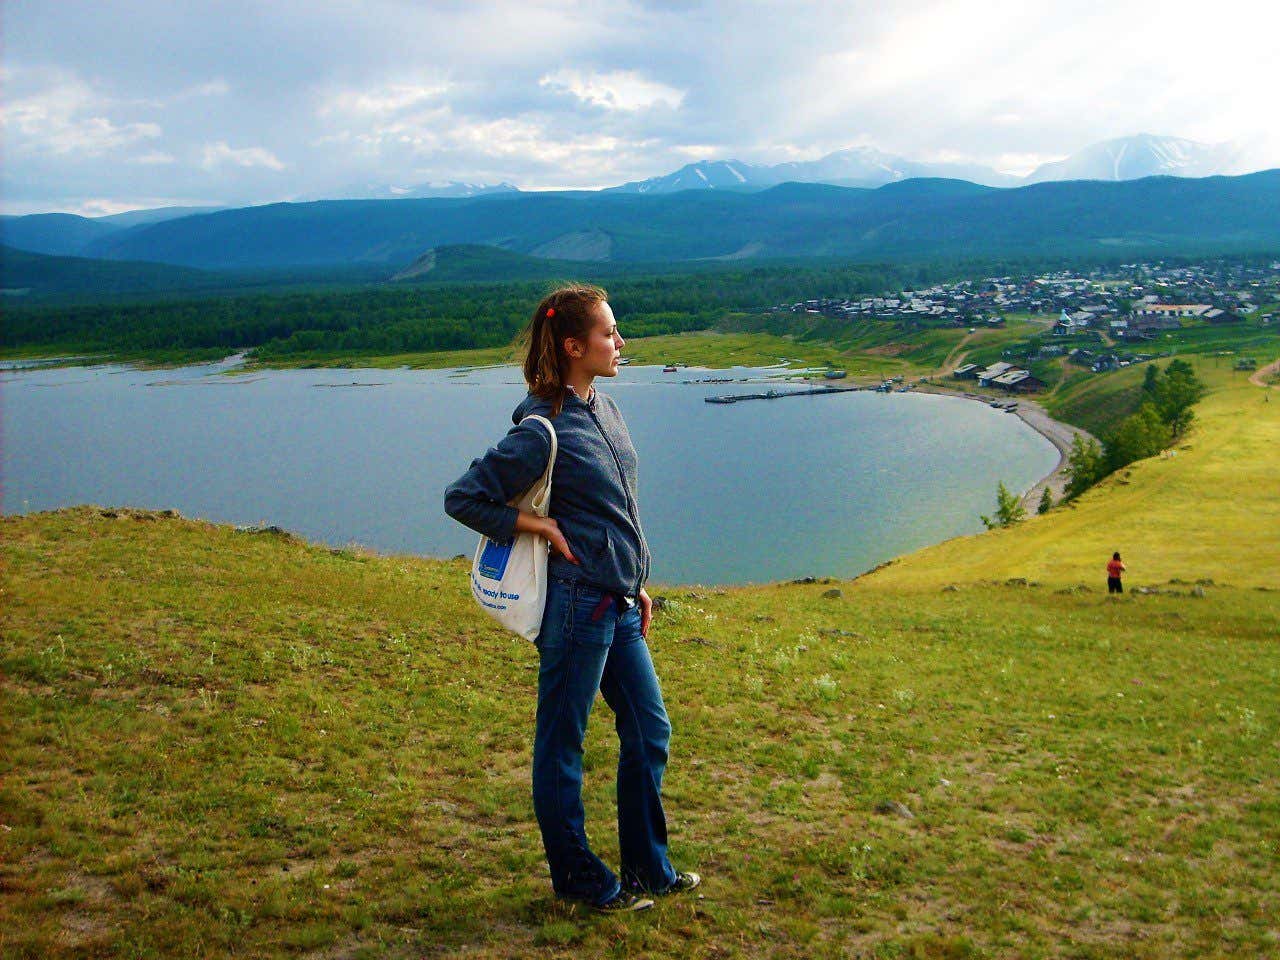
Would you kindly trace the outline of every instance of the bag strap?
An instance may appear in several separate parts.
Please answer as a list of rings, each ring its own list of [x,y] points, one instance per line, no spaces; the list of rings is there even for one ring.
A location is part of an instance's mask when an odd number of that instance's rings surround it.
[[[540,422],[547,431],[550,442],[550,453],[545,471],[538,483],[539,493],[537,499],[545,501],[549,499],[549,492],[552,480],[552,475],[558,450],[558,438],[554,427],[548,419],[540,415],[532,414],[522,419],[521,424],[534,420]]]

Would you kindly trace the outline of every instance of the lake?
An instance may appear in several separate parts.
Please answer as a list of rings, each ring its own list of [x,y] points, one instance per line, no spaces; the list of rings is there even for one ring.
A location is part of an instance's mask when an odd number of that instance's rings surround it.
[[[383,552],[446,556],[473,551],[476,536],[443,514],[443,488],[509,429],[511,410],[526,393],[517,368],[468,370],[282,370],[227,376],[237,361],[149,372],[125,366],[11,369],[0,372],[3,435],[3,510],[14,514],[84,503],[177,510],[186,516],[236,524],[273,524],[332,545],[358,544]],[[807,576],[853,576],[906,551],[982,529],[978,514],[993,512],[997,482],[1022,492],[1054,468],[1059,456],[1051,444],[1016,417],[959,397],[862,392],[714,405],[704,396],[790,389],[786,383],[684,383],[698,378],[764,378],[778,369],[679,370],[629,366],[614,380],[596,382],[619,402],[640,455],[641,514],[653,555],[653,578],[657,582],[719,584],[773,581]]]

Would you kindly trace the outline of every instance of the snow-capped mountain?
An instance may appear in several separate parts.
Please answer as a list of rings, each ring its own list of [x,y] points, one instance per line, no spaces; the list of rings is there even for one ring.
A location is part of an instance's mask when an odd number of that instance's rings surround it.
[[[909,178],[936,177],[966,180],[992,186],[1010,186],[1018,184],[1018,179],[978,165],[917,162],[889,154],[870,146],[858,146],[835,152],[814,161],[789,162],[775,165],[755,165],[736,160],[704,161],[687,165],[669,175],[628,183],[608,189],[615,192],[636,193],[668,193],[692,189],[716,189],[749,190],[763,189],[785,182],[817,182],[848,186],[875,187]]]
[[[672,173],[606,188],[604,193],[665,194],[689,190],[759,191],[787,182],[817,183],[870,188],[915,178],[938,178],[960,180],[992,187],[1015,187],[1045,181],[1076,180],[1128,180],[1157,175],[1193,177],[1251,172],[1234,144],[1205,144],[1180,138],[1140,135],[1096,143],[1062,160],[1043,164],[1025,178],[1006,174],[978,164],[915,161],[865,145],[839,150],[815,160],[763,165],[735,160],[707,160],[685,165]],[[314,200],[338,197],[356,199],[462,198],[519,191],[512,183],[484,184],[449,181],[406,187],[387,184],[358,184],[323,195],[297,199]]]
[[[615,187],[607,188],[607,192],[650,194],[661,193],[672,193],[686,190],[705,189],[755,190],[767,188],[782,182],[773,175],[771,167],[754,165],[735,160],[705,161],[689,164],[668,175],[630,182]]]
[[[911,178],[942,178],[963,180],[988,186],[1011,187],[1046,181],[1073,180],[1128,180],[1157,175],[1192,177],[1249,173],[1235,144],[1205,144],[1180,138],[1140,135],[1097,143],[1063,160],[1043,164],[1024,179],[975,164],[917,162],[864,145],[831,153],[817,160],[769,165],[755,165],[735,160],[704,161],[688,165],[673,173],[609,188],[618,193],[668,193],[693,189],[761,190],[785,182],[813,182],[872,188]]]
[[[906,179],[926,177],[960,179],[991,186],[1010,186],[1018,182],[1016,178],[976,164],[935,163],[914,161],[886,153],[870,146],[858,146],[835,152],[815,161],[783,163],[771,168],[781,181],[820,182],[854,186],[875,187]]]
[[[1141,134],[1136,136],[1114,139],[1094,144],[1062,160],[1043,164],[1025,178],[1026,183],[1068,180],[1129,180],[1158,175],[1198,177],[1244,173],[1239,151],[1233,144],[1205,144],[1179,138]]]

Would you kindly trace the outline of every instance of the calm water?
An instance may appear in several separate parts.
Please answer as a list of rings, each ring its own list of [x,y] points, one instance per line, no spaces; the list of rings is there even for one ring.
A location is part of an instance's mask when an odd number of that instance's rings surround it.
[[[164,371],[142,371],[120,366],[0,371],[3,412],[3,510],[16,514],[82,503],[176,509],[186,516],[240,524],[275,524],[331,545],[358,543],[381,551],[446,556],[472,551],[476,537],[443,514],[442,490],[510,426],[510,412],[526,391],[513,367],[470,371],[297,370],[227,376],[221,364]],[[641,456],[641,514],[653,553],[655,581],[742,584],[812,575],[851,576],[911,549],[981,529],[978,515],[992,512],[997,481],[1023,491],[1052,469],[1058,458],[1053,446],[1015,417],[963,399],[925,395],[859,393],[718,405],[703,403],[704,395],[763,391],[763,384],[681,384],[685,378],[752,376],[766,371],[679,371],[626,367],[617,379],[600,384],[620,403]]]

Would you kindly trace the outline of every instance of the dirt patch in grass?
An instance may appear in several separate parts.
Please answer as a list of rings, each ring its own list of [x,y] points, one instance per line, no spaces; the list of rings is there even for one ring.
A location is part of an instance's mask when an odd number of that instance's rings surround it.
[[[907,353],[913,349],[912,345],[903,343],[890,343],[868,348],[862,352],[871,355],[885,357],[897,357]]]

